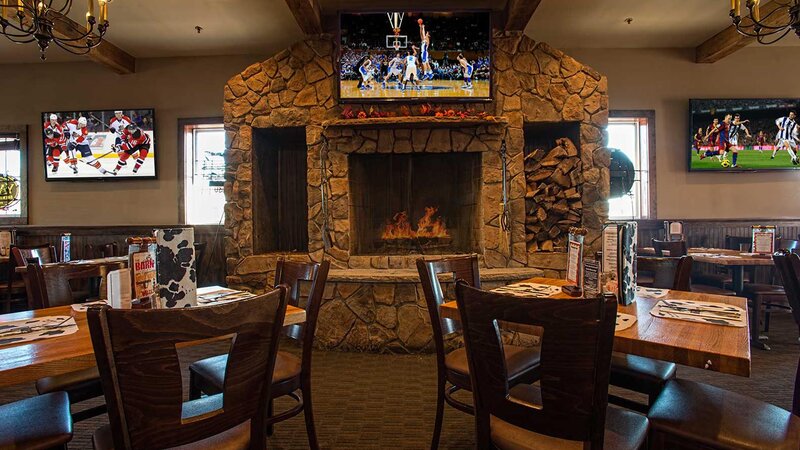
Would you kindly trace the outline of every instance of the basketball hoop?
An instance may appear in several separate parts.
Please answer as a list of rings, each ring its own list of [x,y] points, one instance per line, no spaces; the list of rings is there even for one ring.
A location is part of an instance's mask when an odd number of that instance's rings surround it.
[[[401,35],[401,28],[404,17],[404,13],[396,12],[387,12],[387,16],[393,35],[386,35],[386,48],[392,48],[396,51],[407,47],[407,36]]]
[[[400,34],[402,22],[404,17],[404,13],[393,12],[387,13],[387,17],[390,23],[390,27],[393,31],[395,36],[399,36]]]

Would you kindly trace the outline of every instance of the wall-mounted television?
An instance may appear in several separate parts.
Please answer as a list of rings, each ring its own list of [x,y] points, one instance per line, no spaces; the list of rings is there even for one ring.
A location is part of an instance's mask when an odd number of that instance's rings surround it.
[[[42,113],[42,129],[45,175],[47,181],[69,181],[139,179],[156,179],[156,169],[155,114],[153,109],[108,109],[110,110],[51,111]]]
[[[690,100],[689,159],[689,171],[735,172],[800,169],[800,159],[797,152],[800,145],[799,129],[797,113],[800,109],[800,99],[694,99]]]
[[[431,102],[462,101],[491,101],[491,13],[487,11],[464,11],[456,12],[395,11],[391,12],[340,12],[340,39],[338,53],[339,97],[342,102],[402,101]]]

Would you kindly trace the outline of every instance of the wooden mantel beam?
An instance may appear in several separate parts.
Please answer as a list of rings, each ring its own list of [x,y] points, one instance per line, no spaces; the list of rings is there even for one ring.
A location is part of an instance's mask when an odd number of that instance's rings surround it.
[[[92,49],[86,56],[91,60],[106,67],[119,74],[130,74],[135,72],[135,58],[131,55],[104,39],[98,46]],[[85,26],[78,23],[67,17],[55,12],[49,13],[58,16],[58,20],[54,20],[54,27],[53,34],[59,37],[73,39],[80,37],[83,33]],[[18,20],[15,12],[9,8],[0,8],[7,20]]]
[[[521,31],[526,28],[536,10],[540,4],[542,0],[508,0],[505,12],[505,23],[504,30],[509,31]]]
[[[713,63],[745,47],[756,40],[753,38],[745,36],[737,32],[734,25],[730,25],[709,39],[698,46],[695,51],[695,63]],[[788,22],[789,18],[788,9],[784,9],[776,12],[769,19],[765,20],[765,24],[774,25]],[[777,1],[773,1],[766,4],[761,7],[761,17],[765,17],[780,7],[782,2]],[[748,17],[742,17],[742,22],[746,24],[752,20]]]
[[[288,6],[295,18],[302,31],[307,35],[312,35],[321,34],[323,30],[318,0],[285,0]]]

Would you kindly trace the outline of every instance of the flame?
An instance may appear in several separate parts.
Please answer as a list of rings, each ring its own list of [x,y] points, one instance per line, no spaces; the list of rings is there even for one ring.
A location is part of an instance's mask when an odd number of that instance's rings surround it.
[[[403,239],[426,238],[445,238],[450,236],[443,220],[440,216],[433,218],[439,207],[425,207],[425,214],[421,217],[417,223],[417,231],[413,230],[408,219],[408,214],[404,211],[396,213],[385,225],[381,235],[381,239],[388,240]]]

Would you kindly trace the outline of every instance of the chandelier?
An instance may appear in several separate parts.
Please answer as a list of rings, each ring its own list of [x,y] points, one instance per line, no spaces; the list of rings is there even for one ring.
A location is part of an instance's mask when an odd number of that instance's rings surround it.
[[[767,45],[777,42],[793,30],[800,38],[800,0],[773,0],[763,8],[767,11],[762,15],[760,0],[746,0],[746,7],[749,12],[749,17],[741,18],[741,0],[731,0],[730,16],[737,31],[743,35],[756,38],[759,43]]]
[[[86,54],[101,43],[108,27],[108,4],[111,0],[88,0],[85,29],[68,17],[74,0],[0,0],[0,32],[14,43],[29,43],[36,42],[40,50],[42,60],[46,60],[46,51],[52,43],[73,54],[81,55]],[[95,17],[95,1],[98,5],[99,17]]]

